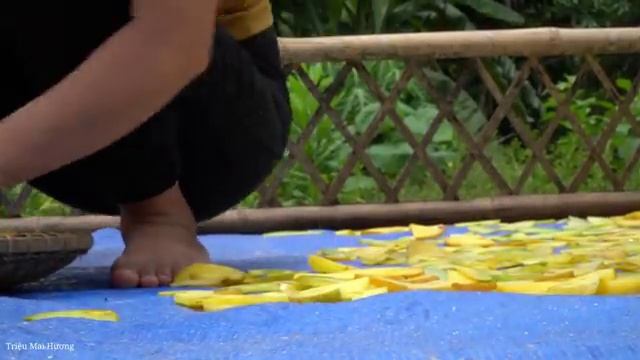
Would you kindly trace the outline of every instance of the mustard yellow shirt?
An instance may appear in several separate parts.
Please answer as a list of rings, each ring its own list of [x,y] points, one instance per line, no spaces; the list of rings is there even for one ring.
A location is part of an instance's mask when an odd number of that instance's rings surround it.
[[[219,9],[218,23],[229,31],[234,38],[241,40],[248,38],[261,32],[273,25],[273,17],[270,0],[223,0]]]

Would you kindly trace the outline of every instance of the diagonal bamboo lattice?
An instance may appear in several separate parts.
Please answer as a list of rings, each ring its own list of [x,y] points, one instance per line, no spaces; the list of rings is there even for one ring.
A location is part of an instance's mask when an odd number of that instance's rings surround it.
[[[638,189],[640,179],[636,175],[640,154],[640,29],[561,30],[557,29],[532,29],[530,30],[364,36],[306,39],[283,39],[281,45],[284,62],[291,79],[303,86],[313,106],[307,118],[297,118],[285,157],[258,190],[255,205],[268,208],[295,205],[337,205],[345,203],[345,193],[355,175],[370,179],[381,202],[389,204],[429,200],[456,201],[469,199],[465,186],[476,183],[489,186],[492,190],[484,196],[507,196],[528,194],[532,178],[541,178],[553,188],[547,192],[562,194],[579,193],[595,176],[608,186],[605,191],[623,192]],[[380,166],[380,159],[370,152],[382,132],[392,133],[411,150],[396,156],[405,160],[400,168],[391,173]],[[340,162],[338,169],[325,169],[318,163],[314,145],[321,127],[328,128],[350,149],[335,158]],[[438,111],[425,119],[419,133],[408,124],[406,115],[399,105],[409,92],[415,94],[418,88],[425,100]],[[343,90],[356,84],[377,105],[374,111],[360,123],[338,106],[349,95]],[[571,132],[579,142],[578,152],[583,155],[579,163],[571,164],[572,169],[551,153],[561,132]],[[494,147],[515,144],[527,154],[522,166],[508,176],[496,163]],[[582,91],[586,86],[595,91],[607,108],[596,115],[602,122],[594,133],[593,124],[587,124],[576,104],[584,101]],[[286,203],[281,195],[283,187],[296,187],[291,176],[302,176],[316,194],[296,203]],[[446,128],[464,151],[454,160],[443,160],[438,152],[436,139]],[[0,202],[8,216],[19,216],[32,190],[25,186],[14,198],[0,191]],[[406,189],[420,187],[420,181],[432,183],[433,193],[423,198],[407,198]],[[398,71],[391,82],[380,83],[379,63],[391,61]],[[538,109],[551,106],[544,120],[532,114],[526,95],[539,99]],[[621,134],[634,146],[621,157],[614,142]],[[559,62],[576,71],[569,80],[559,77],[555,68]],[[310,64],[325,64],[330,79],[314,74]],[[512,64],[512,71],[508,74],[495,73],[497,62]],[[628,68],[620,69],[611,65],[613,59],[627,59]],[[478,106],[471,112],[460,108],[462,101],[473,101]]]
[[[361,63],[345,63],[333,84],[324,92],[320,91],[302,68],[296,67],[294,71],[321,105],[298,138],[291,141],[289,146],[290,154],[279,166],[271,182],[261,188],[261,205],[275,205],[278,185],[283,181],[285,173],[297,162],[301,164],[319,190],[324,193],[322,204],[329,205],[337,203],[338,192],[344,185],[357,161],[361,161],[385,196],[385,201],[391,203],[399,201],[399,193],[413,168],[420,163],[442,190],[444,200],[456,200],[461,187],[473,165],[478,163],[502,195],[520,195],[537,162],[560,193],[575,193],[584,184],[594,164],[598,164],[614,191],[624,191],[629,178],[639,159],[640,149],[636,149],[633,157],[626,166],[623,174],[616,175],[602,154],[618,126],[626,120],[633,130],[632,136],[640,135],[637,117],[631,113],[630,106],[637,96],[640,79],[640,73],[635,75],[631,89],[624,95],[620,94],[593,55],[586,55],[581,69],[578,73],[573,89],[566,94],[559,91],[545,68],[536,57],[528,58],[518,72],[509,88],[503,92],[498,86],[481,59],[471,59],[451,94],[440,94],[423,72],[423,64],[413,61],[406,61],[406,69],[390,93],[386,96]],[[344,82],[345,74],[352,72],[358,73],[381,104],[381,109],[360,137],[356,137],[348,131],[347,123],[331,105],[337,88]],[[615,99],[617,108],[613,113],[607,126],[600,136],[595,139],[585,132],[582,125],[570,108],[578,85],[591,70],[601,82],[608,95]],[[327,182],[301,148],[309,140],[322,115],[327,115],[353,150],[332,182]],[[384,120],[388,116],[414,152],[395,183],[390,182],[373,163],[366,151]],[[501,123],[505,119],[510,123],[525,147],[529,148],[533,154],[515,185],[511,186],[484,151],[494,137]],[[470,133],[461,119],[457,116],[452,103],[472,71],[477,73],[497,103],[495,110],[477,134]],[[440,112],[422,138],[417,140],[392,105],[396,102],[400,93],[411,78],[415,78],[435,101]],[[558,104],[558,113],[546,126],[541,135],[536,137],[528,123],[511,108],[526,80],[535,75],[539,76],[544,88]],[[563,181],[545,153],[563,118],[567,118],[571,128],[581,140],[588,154],[579,170],[568,184]],[[469,151],[452,178],[448,178],[424,149],[445,120],[449,122]]]

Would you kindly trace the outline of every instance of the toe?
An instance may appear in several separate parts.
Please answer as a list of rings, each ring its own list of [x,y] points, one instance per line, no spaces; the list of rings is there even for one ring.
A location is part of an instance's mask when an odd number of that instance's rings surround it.
[[[145,288],[149,288],[158,287],[160,283],[155,268],[146,266],[141,269],[139,274],[140,276],[140,286]]]
[[[140,282],[140,286],[146,288],[152,288],[159,287],[160,282],[159,281],[158,277],[155,275],[144,275],[146,276],[142,276]]]
[[[115,265],[112,271],[111,277],[113,286],[119,288],[132,288],[137,287],[140,281],[140,278],[136,270],[131,269],[122,267]]]
[[[173,277],[172,272],[170,267],[162,267],[160,268],[159,268],[156,275],[160,286],[168,286],[173,281]]]

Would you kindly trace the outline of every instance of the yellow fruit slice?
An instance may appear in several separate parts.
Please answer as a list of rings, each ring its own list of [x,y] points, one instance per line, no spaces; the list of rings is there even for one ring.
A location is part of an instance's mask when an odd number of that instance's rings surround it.
[[[315,303],[313,302],[330,303],[342,301],[342,297],[340,289],[333,285],[326,286],[318,287],[290,294],[288,299],[293,302],[300,303]]]
[[[610,268],[608,269],[604,269],[595,271],[590,275],[594,275],[596,276],[601,280],[613,280],[616,278],[616,274],[615,269]]]
[[[299,284],[295,282],[288,282],[281,284],[281,286],[280,291],[288,295],[288,294],[306,289],[306,287]]]
[[[405,265],[407,264],[406,257],[406,252],[393,252],[386,261],[385,261],[380,265],[391,265],[389,266],[398,265]]]
[[[363,291],[363,292],[352,297],[350,300],[355,301],[367,298],[381,295],[386,294],[388,293],[388,289],[384,287],[378,287],[380,288],[375,288]]]
[[[379,235],[388,234],[399,233],[408,232],[409,228],[405,226],[395,226],[391,227],[384,227],[367,229],[362,231],[361,232],[362,235]]]
[[[333,261],[350,261],[355,260],[355,251],[359,248],[337,248],[335,249],[325,249],[319,252],[318,255],[319,256],[326,258]]]
[[[453,283],[449,281],[439,280],[427,283],[415,284],[408,284],[409,290],[430,291],[448,291],[452,290]]]
[[[564,265],[571,264],[575,259],[575,255],[567,253],[560,254],[542,257],[533,257],[522,261],[522,264],[527,266],[532,265],[542,264],[559,265]]]
[[[539,274],[545,273],[548,269],[548,267],[544,265],[537,264],[537,265],[518,267],[511,269],[506,270],[501,272],[501,275],[507,278],[505,279],[500,278],[501,281],[532,281],[538,279]]]
[[[356,274],[351,271],[344,271],[346,272],[327,273],[323,274],[311,273],[297,273],[294,277],[294,281],[298,281],[303,278],[314,278],[327,279],[348,280],[352,280],[356,278]]]
[[[370,288],[370,278],[366,277],[361,278],[344,282],[333,285],[340,290],[342,300],[347,300],[356,295],[357,294],[361,293],[366,290]]]
[[[405,282],[412,283],[425,283],[440,280],[440,277],[435,275],[429,274],[423,274],[425,275],[420,275],[412,277],[407,278]]]
[[[410,224],[409,228],[413,236],[417,240],[421,240],[434,239],[440,237],[444,232],[446,228],[442,225],[431,226],[427,226],[415,224]]]
[[[632,218],[628,218],[624,217],[626,218],[615,218],[614,221],[617,225],[626,228],[636,228],[640,227],[640,219]]]
[[[476,283],[476,281],[464,275],[458,271],[454,270],[449,270],[448,273],[448,281],[453,284],[471,284]]]
[[[360,239],[360,244],[375,247],[382,247],[390,249],[397,250],[405,249],[410,242],[414,241],[413,237],[404,237],[399,239],[393,240],[387,240],[365,239]]]
[[[545,273],[535,278],[535,281],[547,281],[562,280],[576,277],[574,270],[570,269],[560,269],[558,270],[552,270]]]
[[[279,269],[259,269],[255,270],[251,270],[247,272],[247,276],[244,280],[245,283],[258,283],[262,282],[283,281],[289,280],[293,279],[295,272],[289,270]]]
[[[298,302],[333,302],[343,300],[347,300],[356,295],[370,288],[370,282],[369,278],[366,277],[357,279],[345,281],[326,278],[335,282],[301,291],[297,292],[290,292],[289,295],[291,301]],[[335,294],[336,290],[340,299],[336,299]]]
[[[497,286],[495,282],[485,282],[483,283],[464,284],[456,283],[452,283],[452,289],[457,291],[478,292],[488,292],[496,290]]]
[[[637,260],[633,260],[629,258],[628,259],[621,261],[615,261],[609,262],[609,264],[608,265],[618,270],[629,272],[636,272],[640,271],[640,264]]]
[[[504,230],[527,230],[535,226],[536,225],[536,221],[530,220],[526,220],[524,221],[502,224],[501,227]]]
[[[170,297],[174,297],[178,295],[210,295],[214,293],[212,290],[177,290],[173,291],[163,291],[158,293],[159,296]]]
[[[443,268],[433,267],[428,267],[424,269],[424,271],[426,276],[432,276],[437,277],[437,280],[444,280],[444,281],[448,280],[448,276],[447,269]]]
[[[495,242],[487,238],[478,235],[472,234],[465,234],[463,235],[456,235],[446,238],[445,242],[447,246],[458,247],[471,247],[475,246],[480,247],[487,247],[495,245]]]
[[[245,273],[239,270],[225,266],[213,264],[194,264],[182,270],[175,278],[171,286],[212,286],[212,287],[237,284],[242,282],[245,277]]]
[[[172,287],[217,287],[222,285],[218,279],[195,279],[193,280],[185,280],[177,282],[174,282],[169,285]]]
[[[344,229],[342,230],[336,231],[335,234],[339,236],[359,236],[361,232],[349,229]]]
[[[278,281],[270,282],[251,284],[238,285],[234,286],[226,287],[219,289],[214,292],[217,294],[254,294],[274,292],[280,291],[284,282]]]
[[[388,278],[382,277],[374,277],[376,276],[370,278],[370,282],[372,286],[379,288],[384,288],[388,290],[388,292],[395,292],[408,291],[410,283],[403,282]]]
[[[308,259],[309,265],[313,271],[320,273],[332,273],[341,272],[353,269],[353,267],[336,262],[316,255],[311,255]]]
[[[397,292],[404,291],[427,284],[434,282],[439,281],[439,277],[432,275],[423,275],[418,277],[414,277],[406,280],[398,280],[390,278],[384,277],[380,277],[374,276],[370,278],[371,285],[377,287],[383,287],[387,288],[389,292]]]
[[[486,282],[491,281],[493,278],[490,272],[486,270],[482,269],[476,269],[468,267],[456,266],[455,270],[465,277],[475,281]]]
[[[38,313],[24,318],[25,321],[37,321],[41,320],[61,318],[80,319],[115,322],[119,321],[119,317],[114,311],[108,310],[71,310],[67,311],[59,311]]]
[[[603,250],[599,255],[603,258],[608,260],[617,261],[622,261],[626,259],[627,258],[627,254],[624,250],[620,249],[610,249],[606,250]]]
[[[272,232],[263,234],[264,237],[279,237],[300,236],[308,236],[321,234],[324,232],[320,231],[308,230],[306,231],[284,231]]]
[[[174,302],[179,305],[190,308],[196,310],[202,310],[202,304],[204,300],[214,295],[212,291],[207,293],[201,292],[185,292],[178,294],[174,296]]]
[[[414,276],[423,275],[425,271],[421,268],[401,267],[382,267],[376,268],[356,269],[348,271],[352,273],[357,277],[378,276],[394,278],[399,277],[410,277]]]
[[[569,217],[566,222],[565,229],[570,230],[579,230],[588,228],[592,225],[586,220],[581,218],[575,217]]]
[[[545,250],[550,254],[557,248],[561,248],[567,246],[567,242],[561,241],[548,241],[544,242],[527,244],[526,247],[529,250]]]
[[[629,295],[640,294],[640,274],[636,273],[632,274],[623,274],[614,279],[602,279],[598,288],[597,293],[604,295]]]
[[[590,274],[582,277],[562,282],[547,289],[547,294],[562,295],[593,295],[597,292],[600,282],[600,277],[596,274]]]
[[[205,310],[204,306],[201,305],[201,307],[197,309],[193,309],[196,310],[208,312],[218,312],[232,309],[242,307],[249,306],[247,305],[224,305],[208,304],[206,310]]]
[[[595,261],[590,261],[577,264],[575,264],[572,268],[576,277],[585,275],[594,272],[603,267],[603,263],[604,264],[602,260],[593,260]]]
[[[224,310],[236,307],[273,303],[277,303],[288,302],[289,300],[288,295],[281,293],[266,293],[259,295],[214,295],[201,300],[202,309],[207,312]]]
[[[357,249],[354,253],[357,259],[358,259],[365,265],[378,265],[383,263],[391,256],[392,249],[383,247],[366,247]]]
[[[500,292],[511,293],[525,294],[536,295],[543,295],[547,294],[548,289],[554,286],[559,284],[561,282],[555,281],[542,281],[538,282],[534,281],[508,281],[504,282],[498,282],[496,285],[496,290]]]
[[[414,241],[408,245],[407,250],[407,259],[410,264],[414,264],[421,261],[430,260],[436,258],[443,258],[447,256],[447,252],[438,246],[437,242],[429,241]]]
[[[308,288],[318,287],[336,284],[345,281],[344,279],[339,279],[330,277],[322,276],[316,276],[312,274],[300,276],[295,279],[295,283],[300,285],[303,289]],[[356,277],[354,276],[352,279]]]
[[[588,218],[586,220],[590,223],[594,225],[601,226],[609,226],[614,224],[614,223],[610,218],[602,217],[586,217]]]
[[[640,220],[640,211],[636,211],[625,215],[623,218],[626,220]]]

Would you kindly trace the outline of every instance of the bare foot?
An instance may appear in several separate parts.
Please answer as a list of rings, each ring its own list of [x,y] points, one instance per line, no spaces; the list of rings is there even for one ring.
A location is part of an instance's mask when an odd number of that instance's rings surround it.
[[[196,222],[177,185],[164,193],[153,198],[139,203],[122,206],[121,217],[121,227],[126,246],[124,252],[114,263],[112,267],[112,284],[116,287],[124,288],[165,286],[171,283],[175,275],[186,266],[196,263],[205,263],[210,261],[209,255],[204,247],[198,241],[196,237]]]

